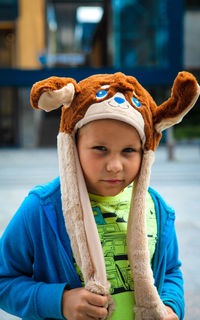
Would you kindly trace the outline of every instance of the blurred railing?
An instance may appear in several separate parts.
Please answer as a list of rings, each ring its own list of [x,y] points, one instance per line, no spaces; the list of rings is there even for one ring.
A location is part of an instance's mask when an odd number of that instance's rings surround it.
[[[180,69],[178,68],[174,68],[171,70],[167,68],[166,69],[144,68],[133,68],[135,69],[127,68],[119,68],[121,69],[113,68],[93,68],[82,67],[78,68],[47,68],[41,69],[25,70],[10,68],[0,68],[0,86],[3,87],[8,86],[21,87],[30,86],[37,81],[44,79],[53,75],[60,77],[70,77],[76,79],[77,82],[93,74],[112,73],[119,71],[133,76],[143,85],[149,86],[154,85],[168,85],[172,83],[177,74]]]

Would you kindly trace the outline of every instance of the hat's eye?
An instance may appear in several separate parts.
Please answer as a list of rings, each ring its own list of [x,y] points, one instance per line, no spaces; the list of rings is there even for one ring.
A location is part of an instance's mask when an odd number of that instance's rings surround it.
[[[98,99],[100,99],[106,96],[108,92],[107,90],[101,90],[97,92],[96,97]]]
[[[132,97],[132,101],[136,107],[140,108],[141,106],[141,104],[139,100],[134,97]]]

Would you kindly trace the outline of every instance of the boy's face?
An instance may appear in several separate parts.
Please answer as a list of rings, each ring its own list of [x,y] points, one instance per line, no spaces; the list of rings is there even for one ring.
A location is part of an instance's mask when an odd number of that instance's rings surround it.
[[[142,150],[140,138],[136,130],[131,126],[121,121],[105,119],[106,120],[99,120],[89,123],[80,129],[77,145],[80,161],[84,175],[88,191],[91,193],[103,196],[114,196],[118,194],[135,179],[139,172],[142,158]]]

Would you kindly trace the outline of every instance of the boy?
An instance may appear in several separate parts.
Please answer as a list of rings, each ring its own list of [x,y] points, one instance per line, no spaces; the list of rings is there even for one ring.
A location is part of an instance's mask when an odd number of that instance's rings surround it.
[[[44,186],[37,187],[32,190],[8,226],[1,240],[0,281],[0,306],[6,311],[27,319],[96,319],[110,317],[114,319],[134,319],[133,307],[135,310],[135,319],[184,319],[183,285],[174,226],[174,213],[164,202],[156,192],[150,189],[147,193],[152,156],[160,138],[160,131],[178,121],[192,106],[198,95],[198,86],[195,79],[189,73],[180,73],[175,82],[171,100],[156,108],[152,99],[134,78],[119,73],[112,75],[101,75],[88,78],[77,85],[73,79],[50,78],[35,85],[32,91],[32,105],[49,111],[64,104],[58,143],[60,178]],[[154,274],[156,290],[152,282]],[[134,180],[133,195],[131,184]],[[113,298],[115,303],[115,310],[113,310]],[[168,108],[172,106],[169,116]]]

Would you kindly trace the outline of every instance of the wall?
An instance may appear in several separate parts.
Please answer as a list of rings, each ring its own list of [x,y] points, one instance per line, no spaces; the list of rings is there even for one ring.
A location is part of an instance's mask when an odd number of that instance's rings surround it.
[[[16,50],[16,67],[24,69],[28,68],[30,69],[34,68],[38,68],[41,66],[38,60],[38,55],[44,50],[45,46],[45,4],[44,0],[37,0],[31,1],[23,0],[19,0],[19,15],[17,21],[17,27]]]

